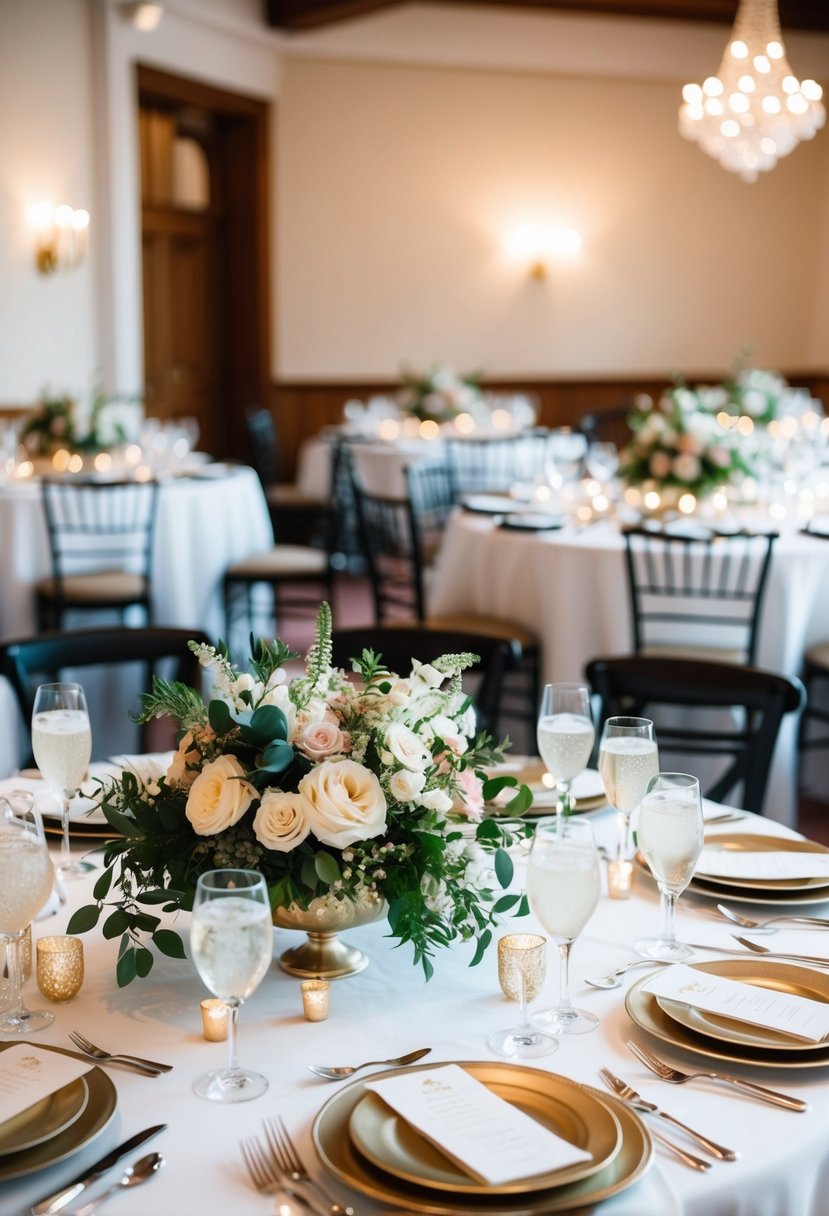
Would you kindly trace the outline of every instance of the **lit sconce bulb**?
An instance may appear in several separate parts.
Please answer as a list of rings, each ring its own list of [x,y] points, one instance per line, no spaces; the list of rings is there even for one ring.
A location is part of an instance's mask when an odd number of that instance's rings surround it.
[[[42,274],[50,274],[59,269],[69,269],[77,266],[84,260],[87,250],[90,215],[85,209],[75,210],[65,203],[55,207],[51,203],[40,202],[30,210],[30,223],[34,233],[36,267]]]
[[[546,279],[549,260],[562,261],[571,260],[578,256],[582,247],[582,236],[576,229],[538,223],[526,222],[516,226],[507,234],[506,245],[507,253],[511,260],[530,265],[530,272],[533,278],[541,280]]]
[[[685,514],[691,514],[695,511],[697,504],[697,498],[691,493],[684,493],[679,497],[678,504],[679,511]]]

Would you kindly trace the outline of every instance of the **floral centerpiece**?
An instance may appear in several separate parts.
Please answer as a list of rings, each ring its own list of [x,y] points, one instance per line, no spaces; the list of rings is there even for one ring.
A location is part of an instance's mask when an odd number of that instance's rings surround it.
[[[36,408],[24,421],[20,434],[21,441],[32,456],[49,456],[59,447],[78,452],[98,452],[135,439],[137,434],[137,420],[136,401],[118,397],[110,397],[98,391],[89,405],[69,395],[44,397]]]
[[[474,713],[460,679],[475,655],[445,655],[428,664],[415,663],[403,679],[386,668],[380,656],[367,649],[353,664],[359,684],[331,665],[331,616],[323,603],[303,676],[287,680],[284,663],[295,657],[281,642],[258,642],[248,671],[236,670],[223,646],[190,645],[216,681],[208,704],[186,685],[155,680],[138,716],[142,722],[169,713],[184,732],[168,771],[149,783],[129,771],[101,790],[98,801],[110,825],[122,835],[103,846],[105,867],[94,888],[95,902],[76,911],[67,932],[84,933],[103,921],[104,936],[121,938],[117,969],[119,986],[149,974],[154,958],[148,939],[165,955],[184,957],[181,938],[154,913],[191,909],[198,875],[216,867],[256,868],[266,877],[273,909],[307,909],[315,903],[349,904],[367,897],[386,904],[391,936],[410,944],[428,979],[433,949],[459,939],[478,939],[473,964],[482,957],[501,912],[526,913],[526,897],[516,894],[497,895],[487,886],[493,871],[501,888],[509,886],[514,868],[505,846],[531,832],[522,822],[482,817],[484,803],[508,786],[517,787],[507,809],[518,816],[531,806],[531,792],[506,775],[488,781],[482,768],[502,758],[487,735],[475,736]],[[483,868],[482,850],[494,855]]]
[[[403,413],[423,421],[433,421],[440,424],[452,421],[462,413],[468,413],[482,419],[488,412],[480,387],[480,373],[472,373],[460,376],[448,367],[437,367],[423,374],[405,370],[401,377],[401,387],[397,395],[398,406]]]
[[[662,394],[656,405],[649,396],[639,397],[627,423],[634,435],[620,453],[620,476],[630,485],[668,487],[702,496],[723,484],[737,481],[754,473],[751,457],[742,436],[735,430],[724,428],[712,411],[706,389],[694,390],[681,384]]]

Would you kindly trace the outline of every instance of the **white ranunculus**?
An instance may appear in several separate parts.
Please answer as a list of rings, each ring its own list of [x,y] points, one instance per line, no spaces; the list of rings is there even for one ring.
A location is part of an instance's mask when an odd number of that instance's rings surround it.
[[[403,802],[412,801],[421,791],[425,782],[425,775],[421,772],[414,772],[404,768],[396,771],[389,780],[389,792],[396,801]]]
[[[369,770],[355,761],[354,760],[323,761],[299,782],[299,791],[310,805],[309,816],[311,831],[321,843],[340,848],[382,834],[386,828],[386,799],[377,777]]]
[[[420,796],[418,799],[419,804],[429,810],[446,813],[452,809],[453,801],[451,797],[445,790],[439,789],[434,789]]]
[[[238,759],[228,753],[205,765],[190,788],[185,813],[195,832],[200,835],[215,835],[235,824],[241,819],[257,795],[257,791],[245,778],[245,771]]]
[[[431,754],[420,737],[408,727],[401,723],[393,723],[388,727],[383,741],[386,749],[396,761],[412,771],[422,771],[431,761]]]
[[[258,841],[268,849],[281,852],[290,852],[307,837],[311,829],[308,803],[301,794],[268,789],[263,796],[253,822],[253,830]]]

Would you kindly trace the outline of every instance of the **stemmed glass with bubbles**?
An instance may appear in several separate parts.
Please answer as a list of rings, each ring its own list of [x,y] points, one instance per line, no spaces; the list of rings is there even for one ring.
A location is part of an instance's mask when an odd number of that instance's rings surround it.
[[[574,804],[571,792],[572,782],[587,766],[595,740],[595,731],[591,716],[589,688],[585,685],[576,683],[552,683],[545,686],[537,723],[537,741],[539,752],[547,770],[554,779],[558,793],[557,814],[570,814]]]
[[[0,799],[0,938],[5,942],[9,984],[8,1000],[0,1015],[0,1033],[20,1035],[45,1028],[53,1022],[54,1016],[51,1012],[29,1010],[21,1000],[21,954],[19,943],[25,930],[50,896],[54,877],[41,819],[29,794],[12,792]]]
[[[658,753],[653,721],[645,718],[629,716],[614,716],[606,719],[602,731],[599,754],[599,771],[608,801],[617,811],[618,823],[617,862],[626,860],[631,815],[643,798],[649,781],[659,770]]]
[[[268,1087],[268,1080],[259,1073],[241,1069],[238,1064],[236,1042],[238,1013],[242,1003],[258,988],[273,958],[273,926],[268,891],[263,875],[257,871],[229,868],[209,871],[199,877],[193,907],[190,941],[192,960],[207,988],[229,1006],[227,1068],[206,1072],[196,1078],[192,1088],[198,1096],[223,1103],[251,1100],[264,1094]]]
[[[62,826],[61,857],[58,869],[61,876],[70,878],[77,877],[94,868],[90,863],[73,861],[70,854],[69,833],[69,816],[71,800],[75,797],[86,775],[91,755],[91,727],[83,688],[77,683],[53,683],[39,686],[36,693],[32,719],[32,746],[35,760],[41,773],[57,792],[61,800],[61,820]]]
[[[703,845],[704,827],[699,781],[689,774],[658,773],[650,780],[639,810],[637,833],[638,844],[659,887],[663,918],[663,929],[660,937],[638,941],[635,948],[642,956],[668,962],[682,961],[694,954],[691,947],[676,940],[674,919],[676,901],[690,881]]]
[[[572,1007],[569,986],[569,959],[571,946],[596,908],[600,892],[599,859],[591,825],[582,819],[552,817],[540,820],[536,827],[528,862],[527,889],[530,906],[536,918],[557,944],[560,953],[561,971],[559,1006],[534,1014],[532,1023],[548,1033],[577,1034],[589,1032],[598,1024],[598,1019],[588,1011]]]

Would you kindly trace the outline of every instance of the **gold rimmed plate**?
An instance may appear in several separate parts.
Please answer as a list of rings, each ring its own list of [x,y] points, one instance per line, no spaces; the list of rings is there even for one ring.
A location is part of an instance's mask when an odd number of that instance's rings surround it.
[[[687,891],[720,902],[724,900],[755,905],[765,904],[771,906],[807,906],[819,904],[829,901],[829,886],[821,887],[810,885],[801,890],[775,889],[768,887],[761,888],[749,883],[738,886],[722,884],[717,880],[695,875],[688,884]],[[634,856],[634,864],[646,877],[654,881],[649,867],[641,852],[637,851]]]
[[[545,783],[546,768],[541,760],[528,757],[517,758],[514,767],[502,767],[493,771],[491,776],[511,774],[519,782],[528,786],[533,794],[533,804],[524,817],[537,817],[555,813],[557,798],[556,789]],[[596,770],[587,769],[572,782],[575,799],[574,812],[582,813],[608,806],[599,774]],[[490,807],[490,813],[504,813],[503,808],[497,805]]]
[[[661,1007],[656,997],[643,989],[651,977],[647,976],[630,986],[625,998],[625,1008],[632,1021],[640,1028],[665,1043],[706,1057],[731,1063],[742,1063],[763,1068],[829,1068],[829,1043],[814,1045],[800,1044],[784,1051],[778,1046],[748,1041],[750,1036],[760,1028],[745,1026],[744,1040],[738,1041],[713,1036],[696,1027],[692,1028],[678,1021]],[[818,983],[829,977],[817,976],[811,969],[789,964],[747,959],[743,960],[720,960],[690,965],[709,973],[797,994],[814,996]]]
[[[371,1091],[358,1100],[349,1119],[349,1132],[358,1150],[372,1165],[408,1183],[434,1190],[479,1196],[520,1194],[547,1189],[586,1177],[610,1162],[621,1146],[621,1129],[617,1119],[607,1106],[582,1087],[562,1077],[551,1075],[545,1089],[524,1085],[519,1078],[489,1071],[484,1083],[492,1091],[568,1142],[590,1154],[590,1159],[550,1172],[496,1186],[477,1181],[455,1164]],[[492,1069],[487,1065],[480,1065],[481,1070]]]
[[[407,1212],[449,1216],[526,1216],[526,1203],[514,1209],[503,1196],[470,1196],[447,1191],[445,1195],[395,1178],[377,1169],[358,1152],[349,1135],[349,1123],[353,1110],[365,1093],[365,1083],[357,1081],[339,1091],[319,1112],[312,1129],[314,1146],[320,1160],[340,1181],[373,1198],[401,1207]],[[610,1162],[588,1176],[556,1188],[532,1193],[531,1205],[535,1216],[549,1216],[598,1203],[632,1185],[646,1172],[652,1160],[653,1148],[648,1132],[636,1113],[619,1100],[584,1086],[598,1101],[613,1113],[621,1127],[621,1147]],[[553,1075],[529,1067],[503,1063],[458,1062],[481,1081],[496,1071],[524,1087],[543,1092]],[[423,1071],[439,1066],[423,1066]]]
[[[42,1099],[10,1119],[0,1123],[0,1157],[34,1147],[52,1138],[66,1129],[80,1117],[90,1100],[85,1078],[81,1077]]]
[[[0,1158],[0,1183],[36,1172],[70,1157],[102,1132],[114,1116],[117,1102],[116,1090],[110,1078],[98,1067],[93,1067],[83,1076],[88,1092],[88,1100],[79,1117],[62,1131],[39,1144]],[[42,1043],[41,1048],[61,1054],[74,1054]],[[1,1051],[12,1045],[8,1042],[0,1044]]]
[[[705,847],[731,853],[794,853],[829,854],[829,848],[813,841],[760,834],[732,833],[705,837]],[[776,879],[750,878],[708,874],[698,869],[694,877],[726,887],[748,888],[773,892],[812,890],[816,888],[829,888],[829,878],[822,875],[804,878]]]

